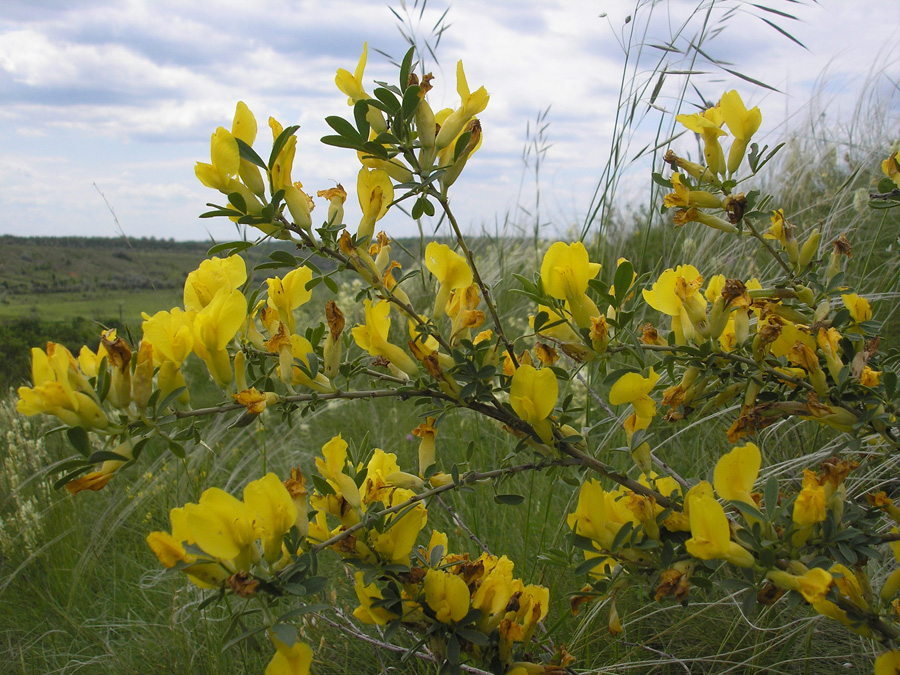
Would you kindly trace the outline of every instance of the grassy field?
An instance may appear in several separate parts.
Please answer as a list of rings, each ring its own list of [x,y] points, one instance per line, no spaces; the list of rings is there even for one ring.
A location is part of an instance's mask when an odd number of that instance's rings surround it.
[[[169,528],[169,509],[197,499],[205,488],[216,485],[234,494],[266,468],[284,476],[297,465],[309,476],[323,444],[339,432],[352,447],[378,447],[397,455],[402,469],[415,467],[418,442],[409,434],[420,422],[425,409],[384,400],[337,401],[286,422],[269,409],[251,426],[230,428],[236,415],[222,415],[179,460],[158,438],[149,443],[138,463],[122,472],[105,490],[74,495],[51,487],[59,466],[73,451],[50,420],[18,416],[11,392],[0,400],[0,665],[0,671],[22,675],[69,674],[260,673],[272,654],[262,634],[226,648],[229,639],[254,625],[254,615],[233,626],[229,617],[244,602],[233,596],[199,610],[209,595],[162,567],[144,541],[150,531]],[[779,602],[769,607],[746,601],[753,592],[744,587],[708,590],[696,582],[685,605],[654,601],[654,578],[632,585],[616,599],[625,634],[613,637],[608,630],[609,601],[585,605],[574,615],[569,602],[590,579],[574,572],[583,554],[571,544],[565,515],[573,510],[582,469],[527,472],[470,492],[452,491],[429,504],[427,527],[447,531],[454,552],[508,554],[524,582],[549,586],[552,607],[534,648],[539,655],[563,644],[576,658],[574,673],[830,675],[839,672],[868,672],[875,647],[801,603]],[[141,314],[180,305],[184,278],[205,256],[209,244],[65,238],[56,240],[0,237],[0,384],[5,390],[28,379],[28,348],[57,338],[72,349],[97,338],[98,322],[137,330]],[[864,205],[891,139],[860,118],[852,148],[837,140],[821,142],[820,120],[811,118],[810,126],[798,125],[779,158],[758,182],[785,203],[789,220],[821,228],[823,245],[845,231],[855,247],[848,282],[870,297],[886,343],[894,345],[900,333],[900,259],[897,255],[900,209],[878,212]],[[582,234],[594,261],[602,261],[604,280],[610,282],[619,256],[627,256],[650,283],[662,269],[691,261],[705,276],[711,271],[766,277],[773,263],[743,242],[724,244],[709,228],[673,227],[648,188],[648,201],[629,210],[593,203]],[[321,555],[330,584],[320,598],[330,609],[295,621],[303,637],[315,649],[314,674],[429,673],[433,665],[373,646],[382,636],[348,618],[357,604],[351,572],[333,555]],[[525,333],[535,306],[515,292],[513,274],[536,270],[551,238],[580,226],[558,221],[524,239],[530,225],[525,217],[497,234],[470,241],[486,281],[498,299],[500,319],[517,334]],[[508,432],[483,417],[455,410],[441,422],[437,462],[445,469],[491,468],[534,460]],[[706,478],[728,444],[725,433],[734,408],[656,432],[653,450],[682,475]],[[765,470],[787,484],[798,475],[797,456],[818,462],[844,449],[836,435],[804,423],[783,421],[766,428],[757,438],[766,458]],[[591,452],[615,469],[631,469],[632,463],[620,425],[598,410],[587,386],[601,392],[603,376],[597,372],[584,384],[572,379],[568,393],[587,410],[584,425],[594,424]],[[204,366],[193,356],[186,369],[189,383],[207,382],[193,405],[214,405],[226,399],[208,380]],[[497,492],[522,494],[518,507],[493,502]],[[248,268],[267,260],[271,245],[248,253]],[[613,200],[616,166],[597,190]],[[401,632],[394,641],[408,649],[417,638]],[[420,240],[399,242],[418,258]],[[897,370],[900,354],[894,346],[887,366]],[[358,287],[347,285],[340,292],[352,300]],[[416,303],[420,280],[413,279],[410,294]],[[711,561],[702,566],[711,573],[722,561]],[[871,563],[872,578],[884,575]]]

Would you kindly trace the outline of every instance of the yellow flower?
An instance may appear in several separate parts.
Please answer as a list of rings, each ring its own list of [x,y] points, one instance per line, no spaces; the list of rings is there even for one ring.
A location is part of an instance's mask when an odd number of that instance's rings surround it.
[[[711,208],[718,209],[722,208],[722,201],[717,197],[708,191],[692,190],[682,183],[682,175],[678,173],[674,173],[670,178],[674,192],[665,195],[664,200],[664,206],[669,208],[680,207],[687,209],[694,208]],[[676,225],[683,224],[676,221]]]
[[[686,541],[687,550],[692,556],[705,560],[723,558],[739,567],[752,567],[755,562],[753,555],[738,544],[730,540],[730,529],[727,517],[721,505],[711,496],[707,494],[690,495],[688,499],[690,504],[689,511],[691,538]]]
[[[650,289],[642,291],[645,301],[656,310],[673,317],[672,326],[678,344],[684,344],[686,340],[693,339],[696,331],[702,335],[708,331],[708,322],[706,314],[706,301],[699,292],[704,279],[693,265],[679,265],[674,271],[670,268],[664,271]]]
[[[289,647],[270,634],[271,639],[277,651],[265,669],[265,675],[309,675],[313,654],[312,649],[305,643],[298,641]]]
[[[469,612],[470,593],[467,585],[461,577],[443,570],[429,569],[426,573],[423,583],[427,605],[435,612],[435,618],[442,623],[458,622]]]
[[[343,68],[337,70],[335,82],[339,90],[343,93],[348,96],[348,105],[354,105],[356,101],[371,98],[365,91],[362,81],[367,60],[367,42],[364,42],[363,50],[353,75]]]
[[[461,100],[461,105],[444,120],[435,140],[435,147],[439,150],[450,145],[459,135],[473,117],[485,109],[490,97],[483,86],[471,93],[464,71],[461,59],[457,65],[457,91]]]
[[[418,376],[418,368],[416,362],[398,346],[389,342],[388,337],[390,326],[390,304],[386,301],[379,301],[373,305],[367,298],[364,302],[365,312],[365,324],[354,327],[351,331],[352,336],[359,347],[368,352],[371,356],[387,358],[389,362],[412,378]]]
[[[227,577],[229,572],[218,562],[197,563],[198,556],[186,552],[183,544],[193,545],[197,543],[188,529],[186,516],[183,508],[173,508],[170,512],[171,533],[162,531],[151,532],[146,538],[146,542],[162,564],[168,568],[173,568],[179,561],[191,565],[184,570],[189,580],[200,588],[215,588],[221,586]]]
[[[723,95],[718,106],[723,120],[734,138],[729,154],[727,166],[728,174],[733,174],[739,167],[744,157],[748,143],[761,124],[761,113],[758,107],[747,110],[740,96],[736,90],[731,90]]]
[[[425,265],[429,272],[436,277],[439,284],[439,289],[435,299],[433,314],[435,319],[439,318],[444,315],[451,290],[469,288],[473,283],[473,274],[465,258],[452,250],[448,245],[431,242],[425,248]]]
[[[171,361],[179,367],[192,351],[194,338],[192,327],[195,311],[184,311],[177,307],[169,311],[160,311],[152,316],[144,315],[144,320],[142,324],[143,337],[153,345],[154,362],[160,366],[164,361]]]
[[[185,283],[183,296],[185,309],[189,311],[199,311],[208,305],[219,291],[224,288],[229,290],[239,288],[247,280],[246,266],[241,256],[233,255],[224,259],[215,257],[203,261],[196,270],[189,273]]]
[[[541,278],[543,287],[546,293],[554,298],[567,301],[572,315],[579,327],[591,329],[591,317],[598,317],[600,313],[594,302],[586,294],[590,280],[600,272],[600,264],[590,262],[587,250],[581,242],[575,242],[570,245],[555,241],[544,255],[541,267]]]
[[[893,649],[882,653],[875,659],[874,669],[875,675],[900,675],[900,651]]]
[[[374,583],[367,585],[363,583],[364,572],[360,571],[355,574],[356,582],[354,588],[357,598],[360,604],[353,612],[354,617],[365,624],[382,626],[394,619],[399,618],[397,614],[389,610],[384,605],[375,605],[376,602],[384,600],[383,594]]]
[[[393,185],[390,177],[384,170],[362,167],[358,175],[357,186],[357,195],[363,215],[357,233],[357,240],[367,246],[374,232],[375,223],[384,217],[394,197]]]
[[[723,150],[718,139],[727,133],[720,129],[724,121],[718,107],[712,107],[701,113],[677,115],[676,120],[690,130],[700,135],[704,144],[704,155],[708,168],[715,174],[724,174],[726,169]]]
[[[38,348],[32,348],[32,377],[33,387],[20,387],[17,391],[19,398],[16,405],[16,411],[28,416],[44,413],[53,415],[69,426],[79,426],[89,429],[105,429],[108,425],[108,419],[93,397],[93,393],[73,356],[64,346],[49,342],[47,346],[47,353]]]
[[[635,416],[640,419],[649,420],[656,414],[656,404],[649,395],[660,377],[651,366],[646,378],[634,372],[624,374],[614,383],[610,391],[609,398],[610,405],[620,405],[630,403],[634,406]]]
[[[233,376],[231,361],[226,347],[233,339],[247,318],[247,300],[239,290],[222,288],[202,310],[197,312],[193,323],[194,341],[193,350],[205,362],[210,373],[218,385],[224,389],[230,386]]]
[[[240,157],[238,145],[233,134],[220,125],[212,135],[211,140],[211,164],[199,162],[195,163],[195,176],[207,187],[218,190],[224,194],[235,191],[234,187],[240,184],[234,177],[240,172]]]
[[[759,473],[761,462],[761,455],[758,447],[751,442],[743,446],[736,447],[719,459],[714,470],[714,486],[716,491],[722,498],[732,501],[740,501],[752,506],[754,502],[751,493]]]
[[[514,564],[505,556],[498,558],[484,554],[477,560],[483,564],[485,571],[480,584],[472,596],[471,605],[472,609],[479,609],[482,613],[476,623],[477,628],[486,634],[490,633],[498,626],[504,615],[513,592],[513,580],[512,573]]]
[[[312,269],[302,266],[287,273],[283,279],[276,277],[267,279],[268,293],[268,306],[278,311],[279,317],[287,326],[292,334],[295,330],[295,320],[293,311],[310,300],[312,292],[306,288],[307,284],[312,278]]]
[[[315,465],[320,474],[330,482],[338,495],[343,497],[353,508],[359,508],[361,503],[360,491],[352,477],[344,472],[347,461],[347,444],[339,434],[328,441],[322,448],[322,458],[315,458]]]
[[[530,424],[545,443],[552,444],[553,440],[552,429],[548,418],[552,412],[558,398],[558,384],[555,374],[549,369],[536,370],[532,365],[522,364],[513,374],[510,389],[510,404],[518,416]]]
[[[860,375],[860,384],[867,387],[874,387],[878,386],[880,376],[883,372],[873,370],[867,364]]]
[[[825,487],[819,483],[816,474],[808,469],[804,469],[804,476],[801,489],[794,503],[792,520],[798,527],[807,527],[826,520],[826,502]]]
[[[421,439],[418,450],[418,462],[419,476],[423,478],[428,468],[435,463],[435,439],[437,431],[435,427],[436,417],[427,417],[425,423],[420,424],[416,428],[412,430],[412,434]]]
[[[233,565],[234,571],[247,570],[250,566],[253,542],[257,539],[257,534],[253,526],[253,516],[244,503],[221,489],[213,487],[205,490],[197,504],[190,503],[185,505],[184,513],[188,530],[200,549],[214,558]]]
[[[900,187],[900,164],[898,164],[898,152],[894,152],[886,159],[881,164],[884,175],[891,179],[899,189]]]
[[[400,515],[396,514],[389,514],[385,519],[386,528],[381,533],[370,529],[369,538],[369,544],[372,550],[376,552],[381,560],[389,564],[409,565],[409,557],[419,532],[423,529],[427,522],[427,511],[422,502],[418,502]],[[414,496],[413,492],[407,489],[398,488],[390,490],[388,499],[383,502],[389,508],[406,501]]]
[[[262,541],[264,558],[271,564],[281,558],[283,537],[295,523],[297,516],[297,509],[290,494],[276,474],[270,472],[260,479],[250,482],[243,490],[243,501],[253,518],[253,527]]]
[[[843,303],[850,313],[852,320],[856,323],[860,323],[871,320],[872,316],[872,312],[871,307],[867,299],[856,294],[840,295]]]
[[[255,117],[248,107],[243,101],[239,101],[236,106],[231,132],[233,137],[251,146],[255,141],[258,129]],[[248,160],[242,158],[240,161],[239,174],[241,180],[257,197],[264,198],[265,192],[265,186],[261,176],[259,167]]]

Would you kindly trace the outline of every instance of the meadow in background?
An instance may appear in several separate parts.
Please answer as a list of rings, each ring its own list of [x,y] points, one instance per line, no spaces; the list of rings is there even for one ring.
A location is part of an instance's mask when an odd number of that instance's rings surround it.
[[[161,573],[143,538],[164,521],[169,508],[198,498],[202,486],[213,484],[229,489],[243,484],[261,452],[282,472],[295,464],[308,464],[326,441],[340,431],[355,444],[384,444],[406,464],[415,456],[415,444],[398,436],[396,429],[413,429],[419,421],[413,411],[386,402],[353,402],[358,428],[348,428],[347,402],[324,407],[288,425],[270,417],[262,428],[217,429],[180,461],[156,447],[154,460],[131,470],[117,490],[73,497],[47,489],[53,463],[67,455],[62,434],[43,435],[41,422],[16,416],[9,402],[0,411],[2,473],[0,477],[0,603],[0,657],[21,672],[260,672],[270,655],[252,639],[223,650],[222,645],[243,631],[221,607],[193,612],[204,596],[178,577]],[[583,582],[564,563],[576,555],[566,540],[563,514],[574,508],[564,474],[530,473],[509,489],[526,495],[520,507],[491,507],[498,519],[485,522],[474,495],[456,492],[444,497],[449,510],[430,509],[433,525],[471,541],[470,552],[477,554],[481,543],[518,561],[523,578],[550,586],[554,623],[546,627],[551,639],[579,657],[575,670],[602,668],[607,672],[761,672],[830,673],[871,654],[867,643],[849,636],[803,606],[780,606],[743,615],[744,589],[726,597],[696,589],[688,607],[650,605],[637,591],[617,600],[626,636],[612,639],[605,630],[607,608],[601,602],[572,617],[567,594]],[[823,242],[847,232],[855,248],[849,281],[872,301],[887,344],[898,337],[898,209],[871,210],[867,197],[880,178],[880,164],[900,128],[897,91],[875,74],[854,118],[831,128],[814,107],[809,120],[791,130],[782,149],[762,175],[765,189],[779,197],[791,221],[821,228]],[[593,259],[612,271],[619,256],[631,259],[638,275],[654,279],[661,270],[690,259],[697,268],[765,275],[770,262],[704,231],[673,228],[665,216],[659,217],[659,189],[648,184],[645,202],[617,203],[617,186],[637,148],[625,153],[637,116],[647,112],[665,63],[662,59],[652,72],[625,69],[620,124],[608,172],[598,179],[597,192],[583,222],[555,223],[554,228],[583,237]],[[552,148],[553,119],[540,112],[523,155],[523,190],[519,209],[485,228],[478,242],[479,262],[498,299],[503,320],[523,328],[532,309],[523,297],[510,293],[513,272],[537,268],[546,247],[547,216],[541,210],[540,161]],[[316,648],[316,672],[372,672],[373,663],[411,673],[422,667],[358,640],[360,631],[338,613],[312,619],[323,641]],[[459,414],[455,429],[442,434],[442,452],[462,461],[471,447],[470,466],[497,466],[512,452],[516,442],[490,424]],[[678,472],[703,476],[720,454],[721,429],[714,421],[698,419],[659,442]],[[784,421],[767,429],[769,447],[785,447],[785,456],[767,458],[770,475],[780,475],[796,461],[795,447],[815,448],[815,456],[828,457],[836,446],[819,443],[819,431]],[[172,256],[160,261],[140,249],[126,254],[158,278],[157,265],[176,269]],[[352,605],[351,578],[328,599],[338,608]],[[675,125],[661,128],[653,144],[665,147]],[[672,145],[685,152],[698,150],[686,135]],[[638,32],[626,46],[626,56],[643,46]],[[884,481],[896,480],[896,463],[884,466]],[[402,240],[401,244],[413,252],[426,238]],[[197,253],[175,244],[173,255]],[[179,295],[177,275],[167,287]],[[34,301],[42,321],[51,318]],[[85,338],[76,335],[70,347],[75,349]],[[896,351],[886,363],[896,369]],[[680,96],[691,100],[686,82]],[[22,372],[7,375],[10,385]],[[589,407],[589,396],[576,392]]]

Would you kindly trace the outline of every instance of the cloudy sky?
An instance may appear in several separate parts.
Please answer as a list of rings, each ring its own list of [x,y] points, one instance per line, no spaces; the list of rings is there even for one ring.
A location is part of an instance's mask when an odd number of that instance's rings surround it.
[[[301,124],[294,174],[311,193],[340,181],[352,191],[358,166],[353,153],[323,146],[318,139],[330,131],[322,119],[329,114],[352,115],[333,83],[337,67],[353,70],[365,40],[370,44],[366,81],[397,79],[388,62],[376,49],[398,58],[407,50],[396,17],[383,0],[79,0],[2,0],[0,16],[0,234],[121,236],[104,196],[126,235],[228,240],[236,235],[231,223],[196,218],[218,194],[203,188],[193,175],[195,161],[208,161],[210,133],[218,126],[230,127],[236,101],[244,100],[256,114],[262,131],[270,114],[286,125]],[[895,114],[900,107],[900,12],[896,0],[819,1],[760,0],[756,3],[674,0],[659,3],[597,0],[457,0],[448,9],[436,62],[427,63],[436,76],[432,108],[455,106],[455,63],[463,58],[472,90],[484,84],[492,98],[482,117],[484,144],[454,188],[453,203],[462,221],[474,229],[508,221],[527,228],[534,223],[516,204],[534,205],[534,166],[523,164],[522,154],[542,112],[547,150],[540,169],[541,224],[563,232],[582,223],[608,157],[623,69],[646,82],[664,52],[653,45],[671,44],[684,52],[707,25],[702,50],[711,57],[732,63],[727,67],[772,85],[782,94],[755,87],[704,61],[668,51],[669,70],[699,70],[693,81],[701,95],[711,101],[735,86],[749,104],[761,105],[768,140],[774,140],[809,114],[812,93],[818,92],[816,112],[825,107],[829,123],[850,118],[865,83],[885,97]],[[448,5],[434,0],[421,10],[410,0],[389,3],[423,37],[434,42],[433,27]],[[654,103],[660,110],[673,110],[684,77],[670,74]],[[629,157],[653,137],[660,113],[653,109],[633,139]],[[387,231],[398,236],[414,230],[397,212],[382,221]],[[646,44],[639,60],[633,47],[627,63],[622,46],[631,33],[633,42]],[[803,50],[762,20],[775,22],[807,46]],[[695,146],[685,137],[675,142],[685,151]],[[689,89],[687,103],[699,102],[699,94]],[[796,15],[795,21],[758,6]]]

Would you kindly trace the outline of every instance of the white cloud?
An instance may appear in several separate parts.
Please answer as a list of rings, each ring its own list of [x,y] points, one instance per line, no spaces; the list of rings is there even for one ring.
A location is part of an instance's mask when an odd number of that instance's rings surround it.
[[[296,174],[311,192],[341,180],[352,192],[358,165],[352,153],[322,146],[317,139],[328,132],[324,116],[352,114],[333,84],[335,68],[354,69],[363,41],[369,39],[368,81],[397,77],[375,48],[399,58],[406,49],[394,18],[381,1],[337,0],[326,5],[315,0],[219,1],[213,10],[201,0],[98,0],[47,7],[34,0],[7,0],[0,7],[0,120],[2,204],[11,215],[0,230],[49,234],[110,234],[109,217],[91,182],[101,185],[130,234],[202,238],[213,223],[195,218],[216,195],[203,189],[193,178],[193,161],[207,159],[209,136],[218,125],[229,126],[236,99],[245,100],[260,120],[260,144],[265,143],[269,114],[286,124],[300,123]],[[643,18],[624,23],[634,3],[587,0],[527,0],[481,3],[459,0],[447,15],[448,30],[441,40],[433,101],[434,108],[456,104],[455,63],[462,57],[471,87],[486,85],[492,99],[483,116],[485,143],[455,187],[454,205],[463,221],[476,225],[515,210],[521,183],[530,202],[533,177],[520,160],[528,126],[549,106],[548,148],[541,171],[543,213],[561,229],[582,218],[608,157],[624,57],[619,43]],[[900,80],[896,22],[871,20],[896,14],[895,0],[867,0],[856,3],[768,3],[796,12],[801,21],[791,21],[737,2],[715,4],[723,13],[734,6],[722,35],[709,43],[709,54],[734,61],[735,69],[786,91],[787,97],[763,91],[721,71],[696,79],[703,95],[713,99],[729,88],[738,87],[749,103],[763,106],[766,133],[783,135],[782,121],[804,115],[816,85],[832,103],[829,115],[852,115],[860,85],[873,64]],[[660,44],[674,36],[698,2],[672,0],[655,5],[647,43]],[[413,13],[419,36],[429,37],[443,10],[430,3],[420,17]],[[646,46],[636,72],[653,86],[658,49]],[[680,97],[682,77],[669,75],[656,103],[666,108]],[[810,48],[803,51],[760,20],[759,15],[782,25]],[[626,156],[653,139],[656,128],[639,129]],[[682,49],[700,28],[692,22],[675,44]],[[716,13],[709,25],[716,27],[724,15]],[[826,86],[816,80],[827,66]],[[390,222],[399,228],[404,219],[399,215]]]

